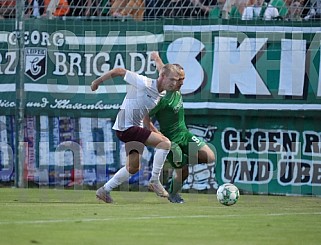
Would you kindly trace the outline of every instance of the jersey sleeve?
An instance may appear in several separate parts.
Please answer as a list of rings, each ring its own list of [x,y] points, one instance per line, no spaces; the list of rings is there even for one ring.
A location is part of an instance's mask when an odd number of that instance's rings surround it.
[[[124,80],[131,85],[132,85],[138,88],[142,88],[148,86],[150,86],[151,80],[145,76],[137,74],[138,73],[132,72],[127,70],[125,76],[124,75]]]

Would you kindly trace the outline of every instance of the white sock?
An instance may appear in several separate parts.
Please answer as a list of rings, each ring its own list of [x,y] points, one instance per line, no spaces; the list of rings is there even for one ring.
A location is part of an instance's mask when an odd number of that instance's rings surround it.
[[[119,170],[104,186],[104,189],[108,192],[115,188],[124,182],[129,180],[129,179],[131,175],[126,168],[126,166],[125,166],[120,169]]]
[[[164,163],[169,152],[169,150],[160,149],[156,149],[155,152],[154,156],[153,163],[152,173],[151,180],[159,180],[162,169],[163,169]]]

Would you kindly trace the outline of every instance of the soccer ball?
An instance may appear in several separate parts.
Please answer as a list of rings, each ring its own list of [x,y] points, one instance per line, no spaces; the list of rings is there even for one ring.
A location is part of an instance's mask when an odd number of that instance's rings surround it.
[[[238,200],[240,196],[239,189],[234,185],[230,183],[226,183],[220,186],[219,187],[217,191],[217,200],[222,204],[228,206],[234,205]]]

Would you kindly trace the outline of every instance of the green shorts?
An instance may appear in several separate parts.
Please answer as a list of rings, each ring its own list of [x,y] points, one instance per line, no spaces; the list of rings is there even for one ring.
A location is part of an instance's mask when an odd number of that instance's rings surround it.
[[[189,157],[192,162],[190,163],[197,163],[197,158],[196,160],[198,150],[205,146],[206,144],[203,139],[201,139],[197,137],[188,131],[183,131],[185,132],[179,132],[175,138],[179,140],[176,140],[172,141],[172,147],[167,157],[167,159],[173,168],[181,168],[185,165],[189,164]]]

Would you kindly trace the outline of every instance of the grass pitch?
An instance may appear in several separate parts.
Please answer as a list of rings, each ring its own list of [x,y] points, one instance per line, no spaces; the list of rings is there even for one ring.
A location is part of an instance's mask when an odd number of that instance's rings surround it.
[[[158,198],[154,193],[146,192],[130,192],[116,191],[112,193],[116,204],[106,204],[95,200],[95,191],[81,190],[25,189],[4,188],[0,190],[0,245],[9,245],[37,244],[60,245],[93,245],[97,244],[118,245],[209,245],[217,244],[250,245],[305,244],[303,245],[321,244],[321,198],[309,197],[261,196],[242,195],[236,205],[227,207],[217,203],[215,194],[183,194],[186,204],[173,204],[164,199]]]

